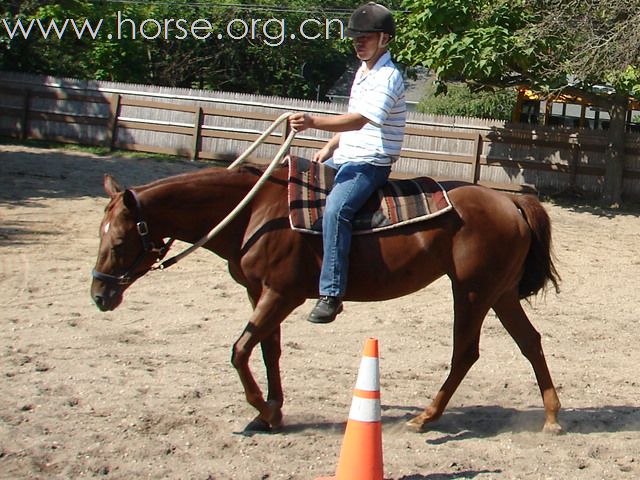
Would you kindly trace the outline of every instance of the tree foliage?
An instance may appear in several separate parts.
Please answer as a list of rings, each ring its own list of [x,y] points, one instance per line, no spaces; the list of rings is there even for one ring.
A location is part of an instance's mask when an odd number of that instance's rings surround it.
[[[612,85],[619,93],[640,94],[640,31],[637,27],[640,23],[640,0],[420,0],[403,0],[403,7],[408,13],[401,17],[401,29],[399,58],[409,64],[430,67],[442,81],[461,80],[486,86],[527,85],[543,91],[553,91],[574,86],[587,90],[596,85]]]
[[[464,81],[475,87],[501,87],[519,84],[549,95],[561,92],[576,93],[609,112],[611,118],[607,154],[607,170],[605,178],[605,201],[612,203],[620,201],[622,189],[622,174],[624,165],[625,115],[630,96],[640,96],[640,0],[404,0],[403,5],[407,12],[401,21],[399,58],[410,65],[420,65],[433,69],[442,85],[449,81]]]
[[[86,33],[80,40],[69,27],[61,40],[53,33],[46,39],[39,35],[36,25],[28,39],[16,34],[12,40],[0,20],[0,69],[85,78],[173,86],[206,88],[241,92],[315,98],[317,93],[324,94],[342,72],[351,55],[350,43],[340,39],[340,28],[337,22],[332,23],[328,38],[324,37],[324,20],[338,18],[345,24],[349,13],[359,2],[355,0],[335,0],[329,7],[320,0],[274,0],[221,2],[195,2],[187,0],[148,2],[69,0],[54,3],[34,0],[14,0],[0,9],[3,21],[12,28],[20,20],[24,25],[39,20],[46,28],[53,19],[60,25],[68,18],[80,23],[86,19],[94,25],[103,20],[99,35],[93,38]],[[185,28],[198,19],[206,19],[211,25],[210,35],[205,40],[189,35],[181,37],[175,21],[185,19]],[[314,21],[306,25],[306,33],[317,38],[305,39],[300,35],[299,27],[307,18]],[[168,35],[163,21],[169,19],[175,20]],[[204,36],[208,31],[199,30],[199,36]],[[144,32],[140,28],[146,20]],[[158,34],[158,23],[163,30]]]
[[[640,96],[640,15],[640,0],[543,0],[535,3],[553,15],[543,16],[532,28],[532,34],[550,39],[553,47],[540,53],[545,67],[540,73],[545,76],[560,72],[565,74],[571,86],[588,90],[595,85],[610,85],[618,94]]]
[[[534,38],[527,32],[528,25],[536,19],[536,13],[525,7],[526,0],[510,2],[499,0],[490,1],[478,0],[404,0],[403,7],[409,13],[401,18],[400,26],[401,32],[398,39],[400,46],[399,59],[413,65],[419,64],[432,69],[441,81],[460,80],[483,85],[501,87],[531,82],[537,77],[531,74],[538,69],[540,61],[538,51],[549,48],[544,39]]]

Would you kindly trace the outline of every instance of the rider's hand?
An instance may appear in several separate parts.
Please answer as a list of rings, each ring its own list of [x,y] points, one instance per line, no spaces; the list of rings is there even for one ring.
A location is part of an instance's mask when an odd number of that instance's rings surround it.
[[[292,129],[297,132],[301,132],[307,129],[312,127],[313,121],[310,115],[306,113],[294,113],[289,118],[289,123]]]
[[[326,146],[316,152],[313,157],[312,160],[316,162],[323,162],[330,158],[331,158],[333,152],[332,151],[328,146]]]

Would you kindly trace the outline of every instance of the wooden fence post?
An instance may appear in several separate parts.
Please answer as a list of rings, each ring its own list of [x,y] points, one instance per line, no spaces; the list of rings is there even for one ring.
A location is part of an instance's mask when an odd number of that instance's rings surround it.
[[[472,183],[477,184],[480,178],[480,162],[482,154],[483,149],[482,134],[478,133],[474,143],[474,156],[472,164]]]
[[[21,125],[20,138],[23,141],[27,139],[29,134],[30,127],[29,126],[30,120],[29,116],[30,112],[30,108],[31,98],[32,94],[30,89],[25,89],[24,92],[23,108]]]
[[[571,159],[569,165],[570,177],[569,184],[569,188],[572,192],[577,189],[577,172],[580,160],[580,147],[579,143],[571,143],[570,147],[571,149]]]
[[[192,150],[191,161],[197,161],[199,156],[199,152],[201,144],[201,132],[203,121],[203,110],[201,106],[196,106],[194,110],[194,127],[192,137]]]
[[[120,114],[121,106],[121,94],[116,94],[111,96],[110,103],[110,108],[108,128],[106,142],[106,146],[113,152],[117,138],[117,132],[118,118]]]

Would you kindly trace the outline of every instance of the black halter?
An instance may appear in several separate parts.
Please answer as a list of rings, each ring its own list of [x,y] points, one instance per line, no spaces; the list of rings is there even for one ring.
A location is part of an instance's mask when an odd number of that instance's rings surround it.
[[[155,254],[155,262],[162,260],[169,250],[174,240],[173,238],[166,242],[163,239],[162,244],[158,249],[153,243],[150,238],[147,222],[143,219],[140,202],[136,193],[132,190],[128,190],[135,201],[136,228],[142,244],[143,249],[126,272],[119,276],[112,275],[97,271],[94,267],[92,271],[92,277],[103,282],[120,285],[129,285],[135,280],[144,275],[147,271],[135,272],[136,269],[148,254]]]

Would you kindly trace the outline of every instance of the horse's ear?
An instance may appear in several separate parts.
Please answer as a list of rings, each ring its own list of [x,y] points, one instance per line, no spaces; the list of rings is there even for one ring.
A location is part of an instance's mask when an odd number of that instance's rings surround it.
[[[138,203],[134,192],[128,189],[124,190],[123,199],[124,204],[128,209],[133,210],[137,207],[137,203]]]
[[[104,174],[103,185],[106,193],[112,198],[117,194],[122,191],[122,189],[115,179],[109,174]]]

